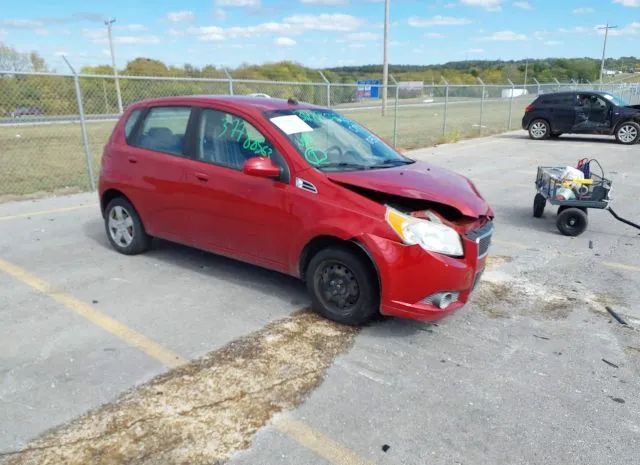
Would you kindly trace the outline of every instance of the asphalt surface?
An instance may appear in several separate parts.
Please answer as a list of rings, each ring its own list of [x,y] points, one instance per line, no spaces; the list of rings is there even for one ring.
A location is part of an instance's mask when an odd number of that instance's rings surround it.
[[[573,165],[580,157],[598,158],[614,182],[616,212],[636,222],[640,220],[638,157],[640,146],[624,147],[607,138],[567,137],[535,143],[521,131],[410,152],[410,156],[450,168],[471,177],[496,212],[496,232],[488,270],[469,305],[435,325],[388,318],[363,327],[351,342],[342,342],[327,366],[321,366],[324,381],[290,395],[291,401],[267,414],[219,456],[230,464],[331,463],[424,464],[635,464],[640,453],[640,333],[640,275],[639,232],[614,220],[606,211],[590,211],[588,231],[576,238],[563,237],[555,228],[555,209],[548,207],[542,219],[531,217],[536,165]],[[266,325],[275,325],[309,304],[303,284],[290,277],[159,240],[145,256],[125,257],[109,249],[94,193],[0,204],[0,463],[33,463],[12,452],[31,447],[31,440],[100,406],[120,405],[119,395],[164,372],[170,379],[173,353],[186,360],[213,353],[244,336],[258,334]],[[158,344],[164,351],[144,341],[136,343],[125,330],[91,314],[91,308]],[[288,355],[292,363],[303,363],[309,352],[295,349]],[[613,308],[628,324],[618,324],[604,307]],[[164,455],[157,463],[187,463]],[[189,380],[202,380],[198,372],[189,372]],[[56,446],[55,430],[46,448]],[[221,427],[241,430],[232,422]]]

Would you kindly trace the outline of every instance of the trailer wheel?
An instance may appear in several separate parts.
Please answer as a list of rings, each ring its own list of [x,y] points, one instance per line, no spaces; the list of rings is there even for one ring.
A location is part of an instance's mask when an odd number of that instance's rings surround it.
[[[546,204],[546,199],[542,194],[538,193],[537,193],[534,198],[533,207],[533,216],[537,218],[538,218],[542,217]]]
[[[559,230],[563,235],[570,236],[577,236],[581,234],[586,230],[588,223],[588,216],[584,211],[578,208],[571,207],[563,210],[557,217],[556,224]]]

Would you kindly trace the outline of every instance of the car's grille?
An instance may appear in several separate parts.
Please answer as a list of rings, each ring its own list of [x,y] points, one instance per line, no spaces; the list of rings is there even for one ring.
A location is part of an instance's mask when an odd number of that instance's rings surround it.
[[[487,255],[491,243],[491,239],[493,232],[494,228],[492,222],[489,222],[481,228],[467,233],[467,238],[474,241],[478,244],[478,257],[481,258]]]

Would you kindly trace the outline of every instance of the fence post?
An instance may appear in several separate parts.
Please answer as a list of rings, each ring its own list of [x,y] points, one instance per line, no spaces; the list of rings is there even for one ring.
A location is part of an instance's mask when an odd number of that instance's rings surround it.
[[[393,75],[389,74],[389,76],[393,82],[395,86],[394,114],[393,137],[393,147],[396,148],[397,144],[397,122],[398,114],[399,92],[399,87],[398,83]]]
[[[445,85],[445,99],[444,104],[443,125],[443,136],[446,136],[447,126],[448,109],[449,91],[449,84],[447,80],[442,76],[441,75],[441,80],[444,81]]]
[[[223,70],[226,76],[227,76],[229,88],[229,95],[233,96],[234,94],[233,81],[232,77],[229,73],[226,68],[223,68]]]
[[[561,83],[556,79],[558,78],[553,78],[555,82],[557,85],[556,91],[558,91],[558,93],[561,89]]]
[[[481,136],[482,132],[483,114],[484,108],[485,88],[485,84],[480,77],[477,77],[477,79],[480,83],[482,85],[481,90],[481,100],[479,124],[479,133]]]
[[[537,86],[537,95],[539,96],[540,94],[541,86],[539,81],[535,78],[532,79],[535,81],[535,82]]]
[[[73,74],[75,91],[80,122],[87,168],[87,172],[90,183],[90,187],[92,191],[96,190],[95,180],[93,172],[93,162],[89,144],[88,136],[86,128],[86,124],[79,78],[75,70],[64,55],[62,57],[71,70]]]
[[[512,114],[512,109],[514,96],[515,88],[514,84],[509,78],[508,81],[510,83],[511,87],[511,92],[509,106],[508,131],[509,130],[511,130]]]
[[[330,97],[331,91],[331,84],[330,82],[320,70],[318,70],[318,72],[322,78],[326,85],[326,94],[327,92],[326,99],[326,105],[329,109],[331,106],[331,101]]]

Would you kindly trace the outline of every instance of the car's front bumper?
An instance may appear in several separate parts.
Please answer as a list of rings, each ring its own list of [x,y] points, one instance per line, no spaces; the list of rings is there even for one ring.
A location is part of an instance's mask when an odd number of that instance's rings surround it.
[[[472,233],[463,237],[465,256],[461,259],[425,251],[419,245],[408,246],[396,241],[366,234],[361,239],[375,261],[379,274],[381,290],[381,301],[380,310],[382,314],[420,320],[437,320],[460,308],[467,302],[485,267],[486,255],[493,230],[493,224],[489,223],[476,233]],[[458,293],[456,300],[444,309],[430,302],[429,297],[442,292]]]

